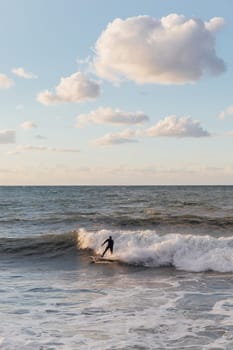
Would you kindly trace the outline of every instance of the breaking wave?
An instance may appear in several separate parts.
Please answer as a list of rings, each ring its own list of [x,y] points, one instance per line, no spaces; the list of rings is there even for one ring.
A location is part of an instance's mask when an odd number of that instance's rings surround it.
[[[172,266],[177,269],[193,272],[211,271],[224,272],[233,272],[233,237],[223,238],[225,237],[216,238],[206,235],[205,236],[177,234],[172,234],[158,235],[154,230],[141,230],[133,231],[119,230],[113,231],[111,230],[88,231],[81,228],[78,232],[78,244],[80,249],[92,249],[96,254],[100,254],[104,248],[100,247],[102,243],[109,235],[113,236],[115,242],[114,251],[112,258],[130,264],[149,267]]]
[[[202,272],[206,271],[227,272],[233,272],[233,237],[212,237],[208,235],[197,235],[176,233],[162,234],[157,234],[155,230],[116,230],[109,229],[89,230],[83,228],[76,231],[72,231],[64,233],[52,233],[33,237],[11,238],[0,238],[0,258],[7,256],[11,258],[16,257],[28,257],[32,256],[44,258],[64,257],[73,254],[90,255],[90,249],[92,254],[101,254],[103,250],[102,243],[111,234],[115,242],[114,247],[114,252],[111,258],[126,264],[147,267],[161,267],[170,266],[176,269],[191,272]]]

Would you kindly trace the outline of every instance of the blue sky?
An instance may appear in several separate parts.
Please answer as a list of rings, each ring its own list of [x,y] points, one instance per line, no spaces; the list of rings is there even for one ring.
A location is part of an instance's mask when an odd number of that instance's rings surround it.
[[[233,27],[231,16],[233,5],[229,0],[214,1],[160,0],[137,1],[133,0],[117,1],[90,0],[82,1],[63,0],[37,1],[9,0],[0,2],[0,181],[0,185],[90,184],[232,184],[233,164],[231,153],[233,149],[233,104],[232,89],[233,73],[232,69],[233,53],[231,42]]]

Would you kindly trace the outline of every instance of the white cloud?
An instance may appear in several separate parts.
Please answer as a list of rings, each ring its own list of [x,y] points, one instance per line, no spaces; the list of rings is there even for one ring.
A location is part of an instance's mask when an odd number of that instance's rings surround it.
[[[10,144],[15,143],[15,131],[13,130],[0,130],[0,144]]]
[[[22,127],[20,128],[27,129],[37,128],[37,124],[33,123],[35,122],[30,121],[26,121],[20,125]]]
[[[77,121],[77,127],[80,127],[87,123],[104,124],[125,125],[129,125],[140,124],[149,120],[148,116],[141,112],[126,112],[119,109],[115,109],[115,110],[109,107],[100,107],[96,110],[94,110],[87,114],[82,114],[78,116]]]
[[[12,81],[8,76],[4,74],[0,74],[0,89],[7,89],[14,85],[13,79]]]
[[[75,103],[97,98],[101,93],[101,88],[99,83],[95,81],[90,79],[84,74],[80,72],[77,72],[68,77],[61,78],[60,84],[55,88],[56,92],[55,93],[49,92],[51,91],[46,90],[38,94],[37,99],[39,102],[45,105],[52,105],[56,104],[60,102],[77,102]]]
[[[229,116],[233,116],[233,105],[230,106],[225,109],[225,110],[220,112],[219,117],[220,119],[224,120],[225,118],[225,117]]]
[[[137,132],[131,131],[133,130],[125,130],[121,131],[123,132],[115,133],[109,133],[105,135],[101,138],[94,141],[95,144],[99,146],[106,146],[117,145],[127,143],[134,143],[139,141],[134,138],[136,135],[137,137]]]
[[[205,27],[211,32],[215,32],[217,31],[224,26],[225,23],[223,18],[219,17],[213,17],[209,22],[205,22]]]
[[[21,67],[17,67],[19,68],[14,68],[12,69],[12,73],[13,73],[19,77],[27,79],[37,79],[38,77],[38,76],[31,72],[27,72]]]
[[[155,125],[147,129],[141,128],[134,130],[127,129],[117,133],[108,133],[101,138],[94,141],[94,144],[100,146],[109,146],[122,144],[127,143],[133,143],[138,142],[138,137],[167,137],[176,137],[180,138],[187,137],[193,137],[197,138],[210,136],[210,133],[206,130],[202,128],[199,121],[194,120],[190,117],[179,117],[172,115],[166,117]]]
[[[200,19],[194,18],[186,18],[185,16],[176,14],[171,14],[160,19],[156,19],[149,16],[141,16],[128,18],[125,20],[118,18],[108,24],[107,28],[103,31],[96,43],[95,48],[96,55],[94,59],[94,66],[97,74],[106,79],[113,81],[118,81],[122,78],[126,78],[141,83],[180,84],[194,82],[201,78],[204,73],[208,72],[214,75],[224,72],[226,68],[223,60],[216,55],[215,46],[215,32],[222,27],[224,23],[223,18],[213,18],[208,22],[204,22]]]
[[[176,115],[166,116],[163,120],[160,120],[157,124],[150,128],[146,132],[148,136],[155,137],[165,136],[172,137],[201,137],[210,136],[209,132],[205,130],[201,127],[200,122],[196,120],[194,120],[190,117],[182,117],[178,118]]]
[[[34,151],[39,152],[45,152],[64,153],[74,153],[81,152],[77,149],[65,148],[61,148],[51,147],[40,145],[18,145],[15,149],[7,153],[12,154],[16,154],[29,151],[34,152]]]

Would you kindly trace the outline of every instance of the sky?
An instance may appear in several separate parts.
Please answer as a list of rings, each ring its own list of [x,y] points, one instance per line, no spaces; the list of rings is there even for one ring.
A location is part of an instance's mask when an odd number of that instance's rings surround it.
[[[233,26],[232,18],[233,8],[232,0],[87,0],[0,0],[0,185],[233,185],[233,98],[232,94],[233,76],[233,48],[232,44]]]

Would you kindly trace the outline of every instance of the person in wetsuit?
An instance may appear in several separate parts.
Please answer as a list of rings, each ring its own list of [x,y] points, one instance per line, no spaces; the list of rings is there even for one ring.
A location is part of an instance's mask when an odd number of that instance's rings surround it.
[[[107,243],[107,245],[104,251],[101,256],[102,257],[104,257],[105,254],[109,249],[112,255],[113,251],[114,241],[111,236],[109,236],[109,238],[104,241],[102,245],[102,246]]]

